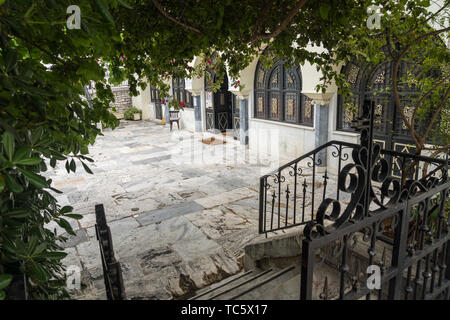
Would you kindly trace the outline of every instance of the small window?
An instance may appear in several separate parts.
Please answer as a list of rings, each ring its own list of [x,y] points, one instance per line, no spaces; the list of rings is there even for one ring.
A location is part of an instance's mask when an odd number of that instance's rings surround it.
[[[173,94],[174,98],[180,102],[184,102],[186,106],[186,108],[193,108],[192,98],[192,94],[188,91],[185,88],[185,82],[184,78],[174,78],[172,82],[172,86]]]

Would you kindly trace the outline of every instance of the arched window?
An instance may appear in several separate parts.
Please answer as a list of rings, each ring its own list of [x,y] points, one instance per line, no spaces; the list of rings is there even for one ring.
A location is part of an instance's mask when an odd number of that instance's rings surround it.
[[[348,96],[344,99],[340,94],[338,98],[337,128],[343,130],[354,130],[350,127],[352,126],[352,122],[359,113],[360,106],[364,101],[364,95],[360,93],[364,92],[365,81],[364,77],[365,71],[365,67],[355,63],[350,63],[341,69],[341,73],[345,74],[346,80],[350,83],[353,96]]]
[[[300,124],[313,126],[313,111],[311,99],[301,94],[302,84],[301,71],[299,67],[288,68],[284,60],[275,59],[273,65],[270,69],[266,69],[261,61],[258,62],[255,75],[255,110],[254,114],[256,118],[279,121],[296,124]]]
[[[172,81],[173,97],[180,102],[184,102],[186,106],[186,108],[193,108],[192,94],[188,91],[185,88],[185,79],[183,78],[174,78]]]
[[[407,127],[396,108],[392,91],[392,76],[393,64],[390,62],[385,62],[375,66],[368,64],[362,65],[352,62],[342,68],[341,72],[345,74],[347,80],[351,85],[352,96],[344,97],[338,96],[337,129],[342,130],[353,131],[352,122],[360,113],[360,109],[365,99],[371,100],[375,101],[374,134],[375,139],[379,141],[383,148],[396,149],[396,145],[400,145],[404,146],[413,142]],[[418,92],[416,87],[403,84],[399,84],[399,94],[402,107],[406,117],[410,119],[413,111],[412,104]],[[405,62],[401,64],[398,79],[414,69]],[[418,121],[415,126],[419,126]]]

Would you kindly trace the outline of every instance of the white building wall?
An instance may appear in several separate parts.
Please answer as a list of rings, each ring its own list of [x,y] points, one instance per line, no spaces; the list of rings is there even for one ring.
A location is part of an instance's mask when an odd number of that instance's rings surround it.
[[[315,141],[316,128],[312,127],[259,119],[254,118],[254,77],[258,59],[255,59],[241,74],[241,83],[245,84],[245,92],[248,99],[249,107],[249,149],[253,152],[260,153],[263,158],[266,153],[273,158],[276,154],[280,160],[280,165],[299,157],[308,152],[316,148]],[[307,62],[301,66],[302,82],[302,93],[314,99],[313,103],[326,104],[329,108],[328,131],[328,141],[337,140],[353,143],[359,143],[359,134],[340,131],[336,129],[337,121],[337,108],[338,100],[337,89],[334,84],[329,86],[326,94],[317,93],[316,87],[320,82],[321,74],[314,65]],[[337,172],[338,163],[336,158],[330,153],[335,149],[328,149],[330,150],[327,154],[327,163],[328,169],[332,172]],[[311,48],[309,50],[320,51],[320,48]]]
[[[260,159],[268,156],[279,159],[281,165],[302,155],[316,148],[315,141],[316,128],[254,118],[254,79],[258,58],[255,57],[253,62],[241,72],[240,81],[246,87],[241,91],[230,86],[230,91],[242,98],[248,99],[249,124],[249,149],[252,154],[257,154]],[[329,86],[326,94],[316,93],[316,86],[320,83],[321,73],[312,65],[307,62],[301,67],[302,79],[302,93],[315,100],[314,103],[327,104],[329,109],[328,141],[337,140],[353,143],[359,143],[359,134],[340,131],[336,130],[337,105],[338,101],[337,88],[333,85]],[[203,77],[186,81],[186,89],[196,95],[200,95],[203,131],[206,131],[205,116],[205,94]],[[133,98],[133,104],[145,112],[145,118],[152,120],[156,118],[154,103],[150,103],[150,93],[148,89],[148,95],[145,91],[139,96],[141,100]],[[193,109],[184,109],[180,114],[180,127],[195,132],[195,118]],[[337,159],[331,155],[332,148],[327,155],[327,164],[330,171],[337,172]],[[317,47],[309,50],[320,51]],[[192,64],[196,64],[196,58]]]
[[[138,109],[142,111],[142,119],[145,120],[149,120],[153,117],[152,116],[150,108],[150,89],[148,85],[145,90],[143,90],[139,89],[139,95],[135,97],[132,97],[132,105],[136,107]]]
[[[195,122],[194,109],[192,108],[185,108],[184,110],[180,111],[179,116],[180,114],[180,128],[193,132],[195,131]],[[176,129],[176,125],[175,123],[175,127]]]
[[[272,157],[278,154],[279,160],[283,163],[301,156],[303,154],[314,149],[314,128],[300,128],[297,126],[284,123],[274,123],[270,121],[258,119],[250,119],[249,124],[249,147],[252,153],[270,154]]]
[[[154,102],[150,102],[149,105],[149,120],[156,120],[156,115],[155,104]]]

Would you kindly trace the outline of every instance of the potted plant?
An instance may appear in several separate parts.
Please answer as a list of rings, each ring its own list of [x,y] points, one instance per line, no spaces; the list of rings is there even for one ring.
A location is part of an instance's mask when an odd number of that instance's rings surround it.
[[[127,120],[140,120],[142,115],[142,111],[133,106],[129,108],[124,112],[124,118]]]

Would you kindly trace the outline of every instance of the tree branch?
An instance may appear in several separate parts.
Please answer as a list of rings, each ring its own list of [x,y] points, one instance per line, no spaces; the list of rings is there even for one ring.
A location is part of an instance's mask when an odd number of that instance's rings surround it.
[[[152,0],[152,1],[155,6],[165,17],[174,22],[189,30],[193,31],[197,33],[202,34],[202,32],[198,29],[180,21],[166,12],[166,11],[158,1],[159,0]]]
[[[25,39],[25,38],[14,33],[12,35],[17,38],[27,43],[41,51],[57,62],[65,64],[64,63],[66,62],[64,60],[56,56],[55,56],[48,51],[32,41]]]
[[[399,70],[401,60],[403,56],[401,55],[396,61],[395,59],[392,77],[393,91],[395,103],[397,109],[401,116],[403,121],[407,127],[409,131],[410,131],[415,144],[416,144],[417,150],[421,149],[421,146],[419,138],[420,138],[416,132],[414,127],[412,127],[401,107],[401,103],[399,95],[397,82],[398,72],[398,68]]]
[[[392,79],[393,85],[393,90],[395,103],[398,110],[401,116],[403,121],[408,128],[416,145],[418,153],[423,149],[424,140],[417,133],[414,128],[408,120],[401,107],[401,103],[398,91],[398,87],[397,83],[398,73],[401,61],[413,44],[417,42],[430,36],[433,36],[450,30],[450,26],[446,28],[432,31],[424,34],[416,38],[409,43],[401,52],[397,58],[394,62],[393,75]]]
[[[248,43],[252,44],[260,40],[265,39],[275,38],[277,36],[283,31],[284,31],[295,16],[299,11],[305,4],[308,0],[300,0],[297,4],[288,14],[278,27],[277,29],[270,33],[264,33],[254,34],[250,40],[249,39]]]
[[[387,31],[386,34],[386,39],[388,51],[389,54],[392,59],[395,59],[394,54],[393,56],[392,45],[390,34],[388,29]]]
[[[434,124],[440,112],[444,106],[447,101],[447,97],[449,96],[450,91],[450,87],[448,87],[443,98],[441,103],[437,109],[434,113],[427,127],[423,136],[423,142],[425,142],[426,138],[433,127]]]
[[[437,152],[439,151],[440,152],[447,150],[450,150],[450,144],[446,144],[448,145],[437,147],[438,148],[434,147],[425,147],[424,150],[427,150]]]
[[[414,108],[414,109],[411,120],[411,124],[414,128],[415,116],[417,111],[421,104],[423,100],[429,96],[435,89],[447,80],[450,79],[450,75],[446,77],[439,82],[434,85],[428,92],[419,99]]]
[[[443,10],[447,8],[450,3],[450,1],[446,1],[446,3],[436,12],[430,15],[430,17],[429,17],[425,20],[425,24],[426,23],[430,20],[436,16]]]
[[[261,10],[259,14],[255,24],[254,31],[255,33],[260,31],[259,30],[260,26],[267,11],[267,10],[273,6],[273,1],[269,0],[270,1],[267,1],[263,8]]]
[[[403,57],[413,44],[417,42],[418,41],[422,40],[427,37],[437,35],[444,32],[450,31],[450,27],[447,27],[447,28],[436,30],[424,34],[416,38],[409,44],[408,44],[400,54],[399,59],[403,58]]]
[[[432,150],[433,152],[430,156],[430,158],[434,158],[438,155],[443,152],[447,152],[447,154],[450,150],[450,145],[445,145],[447,146],[443,146],[436,149],[429,149],[427,150]],[[427,176],[428,168],[430,163],[426,162],[425,161],[422,171],[422,175],[423,177]]]

